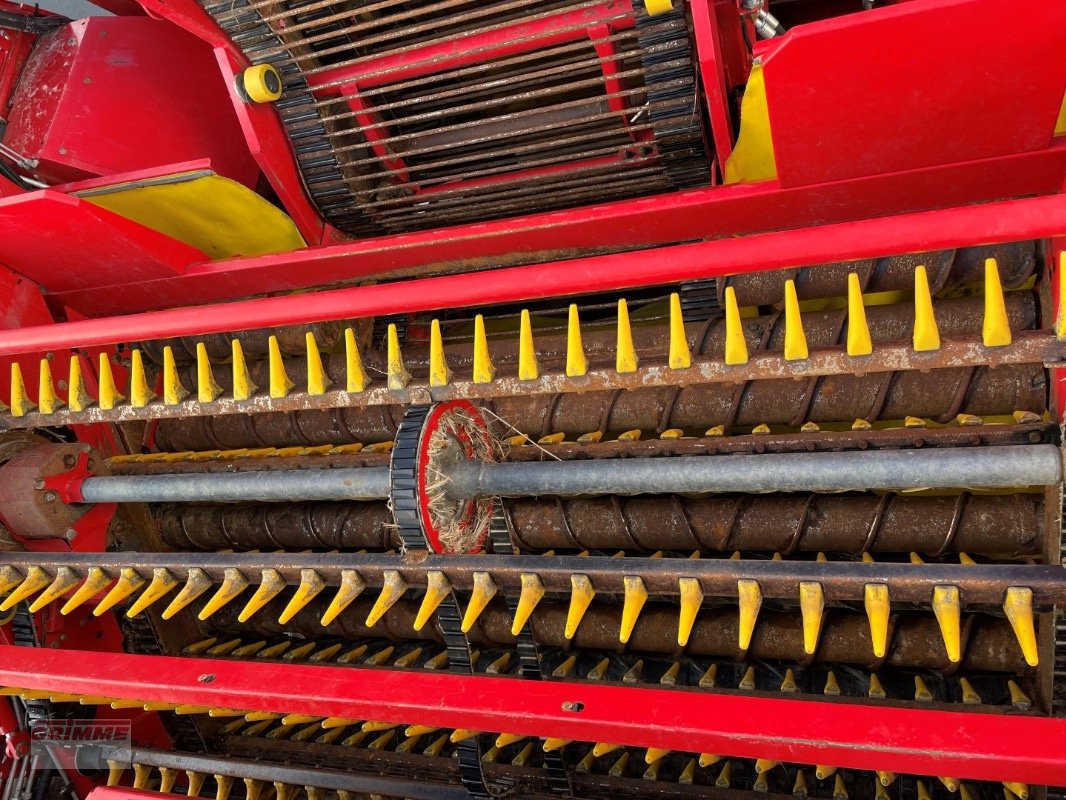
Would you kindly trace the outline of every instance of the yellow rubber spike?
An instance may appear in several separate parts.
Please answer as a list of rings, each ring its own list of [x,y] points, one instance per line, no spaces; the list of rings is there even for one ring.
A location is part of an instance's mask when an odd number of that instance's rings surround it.
[[[81,357],[73,354],[70,359],[68,378],[68,405],[71,410],[77,412],[83,411],[95,402],[85,389],[81,366]]]
[[[786,360],[803,360],[808,358],[808,348],[805,334],[803,329],[800,308],[794,280],[789,279],[785,284],[784,310],[785,320],[784,355]]]
[[[696,618],[704,598],[704,594],[698,580],[691,578],[679,578],[680,604],[678,632],[677,642],[680,647],[686,647]]]
[[[295,385],[287,373],[277,337],[272,334],[268,340],[269,382],[269,393],[271,398],[283,398],[288,395]]]
[[[261,781],[251,778],[243,778],[246,787],[245,792],[245,800],[259,800],[262,796],[262,792],[265,784]]]
[[[732,286],[727,286],[724,293],[725,309],[725,350],[724,357],[726,365],[735,365],[746,364],[749,359],[749,355],[740,313],[735,291]]]
[[[801,581],[799,585],[800,606],[803,630],[804,650],[806,654],[812,655],[816,652],[825,606],[824,592],[821,583],[808,581]]]
[[[172,791],[177,778],[178,770],[174,768],[160,767],[160,781],[159,792],[164,793],[168,793]]]
[[[223,391],[215,380],[205,343],[197,343],[196,348],[197,372],[197,398],[199,403],[208,403],[214,401]]]
[[[793,670],[788,667],[779,689],[782,693],[789,693],[791,694],[799,692],[799,688],[796,682]]]
[[[131,567],[125,567],[120,570],[119,578],[111,589],[93,610],[93,616],[100,616],[144,586],[147,580]]]
[[[397,570],[385,570],[383,574],[383,587],[368,616],[365,624],[369,627],[373,627],[381,618],[403,595],[407,589],[407,583]]]
[[[245,622],[266,605],[286,587],[286,582],[277,570],[269,568],[262,571],[259,585],[238,616],[238,621]]]
[[[1013,629],[1027,664],[1034,667],[1038,666],[1039,659],[1033,612],[1033,594],[1031,588],[1013,586],[1007,588],[1003,609]]]
[[[944,776],[938,776],[938,779],[950,793],[954,793],[958,791],[959,786],[959,782],[956,778]]]
[[[984,701],[968,679],[964,677],[960,679],[960,684],[962,699],[962,703],[970,705],[980,705]]]
[[[429,354],[429,384],[433,387],[439,387],[446,386],[451,380],[453,373],[447,365],[439,320],[433,319],[431,324]]]
[[[926,268],[919,265],[915,270],[915,287],[914,292],[915,314],[913,333],[913,346],[916,351],[934,351],[940,348],[941,343],[933,306]]]
[[[164,405],[172,406],[178,405],[189,396],[189,392],[181,382],[172,347],[166,345],[163,349],[163,399]]]
[[[214,776],[216,783],[216,791],[215,800],[228,800],[232,790],[233,777],[217,774]]]
[[[680,662],[675,661],[664,674],[660,680],[660,685],[676,685],[680,670]]]
[[[495,739],[495,746],[501,749],[521,741],[529,737],[521,735],[506,733],[502,733]]]
[[[497,586],[488,572],[475,571],[473,575],[472,593],[461,624],[461,629],[463,633],[469,632],[480,615],[497,592]]]
[[[570,304],[569,309],[567,337],[566,376],[571,377],[583,376],[587,373],[588,363],[583,348],[578,308],[576,304]]]
[[[473,352],[473,375],[472,379],[475,384],[487,384],[493,380],[496,370],[491,360],[483,315],[479,314],[475,316]]]
[[[617,335],[616,358],[616,371],[623,374],[635,372],[640,364],[634,346],[628,311],[627,302],[623,299],[619,299],[617,309]]]
[[[1055,326],[1055,332],[1058,339],[1061,340],[1066,339],[1066,250],[1059,253],[1058,267],[1058,281],[1059,283],[1057,316]]]
[[[49,586],[37,597],[29,607],[30,613],[35,613],[61,597],[69,590],[82,581],[81,579],[70,567],[62,566],[56,570],[56,576]]]
[[[405,367],[399,342],[398,332],[395,324],[389,324],[387,332],[387,382],[389,390],[399,390],[405,388],[410,381],[411,377]]]
[[[875,771],[879,782],[884,787],[889,786],[897,780],[897,776],[896,773],[885,771]]]
[[[38,566],[34,565],[29,567],[23,580],[0,604],[0,611],[6,611],[50,585],[53,580],[51,575]]]
[[[524,572],[521,576],[521,590],[511,630],[513,636],[517,636],[525,625],[537,605],[545,594],[545,590],[538,575]]]
[[[767,772],[781,763],[778,761],[767,759],[756,759],[755,768],[756,773],[761,774]]]
[[[732,770],[732,762],[727,761],[715,781],[715,787],[722,789],[729,789],[731,784]]]
[[[131,353],[130,382],[130,395],[131,405],[136,408],[146,407],[156,396],[149,385],[141,351],[135,347]]]
[[[223,575],[223,582],[215,593],[199,612],[198,619],[202,621],[207,619],[238,596],[248,587],[249,583],[242,573],[236,568],[225,568]]]
[[[346,362],[346,390],[351,393],[363,392],[367,387],[370,381],[363,367],[354,330],[349,327],[344,330]]]
[[[706,753],[701,753],[698,760],[699,766],[705,768],[713,765],[721,761],[722,757],[717,755]]]
[[[1022,800],[1028,800],[1030,793],[1028,784],[1017,782],[1004,782],[1003,787]]]
[[[919,702],[932,702],[933,696],[931,692],[921,677],[916,675],[914,679],[915,688],[914,699]]]
[[[154,568],[151,582],[126,612],[127,618],[134,618],[175,588],[179,583],[178,579],[173,576],[170,571],[165,568]]]
[[[873,346],[866,316],[858,273],[850,273],[848,277],[848,312],[847,351],[849,356],[862,356],[872,354]]]
[[[824,780],[832,776],[837,772],[837,768],[829,765],[816,765],[815,770],[815,775],[818,780]]]
[[[49,414],[53,413],[64,405],[63,401],[56,395],[49,360],[45,358],[40,360],[38,392],[38,406],[41,414]]]
[[[124,395],[118,392],[114,379],[110,361],[106,353],[99,353],[99,408],[106,410],[110,410],[125,399]]]
[[[1005,299],[996,259],[988,257],[985,261],[983,343],[986,347],[995,347],[1009,345],[1012,339],[1009,320],[1005,305]]]
[[[642,579],[637,576],[623,576],[624,590],[624,600],[619,637],[621,643],[628,643],[636,622],[642,609],[648,598],[648,591]]]
[[[20,366],[18,362],[12,362],[10,369],[10,385],[11,389],[10,406],[11,413],[16,417],[21,417],[33,410],[36,406],[28,396],[22,375]]]
[[[162,618],[167,621],[203,594],[212,586],[212,581],[201,568],[189,568],[186,583],[179,593],[162,613]]]
[[[835,778],[833,792],[833,800],[850,800],[842,774],[837,774]],[[919,798],[919,800],[930,800],[930,798]]]
[[[694,779],[696,764],[696,759],[690,757],[678,778],[678,783],[684,785],[690,785],[694,783]]]
[[[523,308],[520,319],[519,353],[518,374],[519,380],[536,380],[539,376],[539,365],[536,355],[529,311]]]
[[[749,666],[739,682],[738,687],[740,689],[750,691],[754,691],[756,687],[756,672],[754,666]]]
[[[305,335],[305,345],[307,372],[307,393],[312,396],[321,396],[334,384],[324,366],[319,348],[312,332],[308,331]]]
[[[564,633],[565,639],[570,640],[575,635],[583,617],[596,593],[594,588],[588,576],[583,574],[571,574],[571,596]]]
[[[596,743],[592,750],[592,754],[596,757],[601,757],[622,748],[622,745],[610,743]]]
[[[664,757],[672,751],[668,749],[654,748],[647,748],[645,755],[645,764],[652,764]]]
[[[687,339],[679,293],[671,293],[670,298],[670,334],[668,363],[671,369],[688,369],[691,365],[691,354]]]
[[[108,759],[107,762],[109,770],[107,780],[107,787],[117,786],[121,779],[126,769],[125,763],[121,761],[113,760]]]
[[[932,605],[934,613],[939,624],[949,659],[952,663],[959,663],[961,656],[960,611],[960,595],[958,587],[949,585],[934,586]]]
[[[187,797],[199,797],[207,774],[190,770],[186,770],[187,782]]]
[[[808,797],[808,791],[805,773],[801,770],[797,770],[797,772],[792,792],[793,797],[799,800],[803,800]]]
[[[279,624],[286,624],[325,588],[325,582],[319,573],[313,569],[301,569],[301,580],[294,594],[279,617]]]
[[[745,651],[749,648],[762,600],[761,590],[757,581],[742,578],[738,583],[739,624],[738,645],[741,651]]]
[[[960,783],[959,791],[960,795],[960,800],[976,800],[975,796],[968,786],[964,783]]]
[[[865,608],[869,621],[873,654],[880,659],[886,655],[888,633],[888,626],[891,609],[890,605],[889,588],[887,584],[873,583],[865,585],[864,590]]]
[[[1008,680],[1008,689],[1010,694],[1012,706],[1020,710],[1028,710],[1031,706],[1031,700],[1021,688],[1018,683],[1013,680]]]
[[[98,567],[93,567],[89,571],[84,582],[60,610],[61,615],[66,615],[73,611],[98,594],[111,583],[112,578],[106,571]]]
[[[242,401],[250,399],[258,388],[252,381],[244,355],[241,343],[238,339],[233,339],[231,346],[232,390],[233,400]],[[271,388],[273,391],[274,371],[271,368]]]
[[[417,631],[422,629],[439,606],[451,591],[451,584],[442,572],[435,570],[431,570],[426,573],[427,581],[427,588],[412,628]]]
[[[320,620],[323,627],[331,624],[365,589],[365,583],[356,570],[344,569],[341,573],[340,585],[336,594]]]
[[[476,736],[481,732],[470,729],[456,729],[450,734],[449,739],[453,744],[456,744]]]

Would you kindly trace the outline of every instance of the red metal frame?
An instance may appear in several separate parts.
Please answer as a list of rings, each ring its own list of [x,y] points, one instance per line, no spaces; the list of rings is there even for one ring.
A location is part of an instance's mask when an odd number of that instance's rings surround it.
[[[479,272],[467,273],[206,306],[200,306],[0,331],[0,356],[228,331],[500,303],[692,280],[746,271],[759,271],[987,243],[1045,238],[1066,233],[1066,195],[1053,195],[859,221],[662,248],[652,257],[639,251]],[[302,251],[254,260],[286,263],[289,270],[322,258],[321,251]],[[336,257],[343,264],[346,248],[339,248]]]
[[[530,680],[367,668],[253,663],[239,661],[0,647],[0,685],[17,685],[31,675],[34,688],[73,693],[218,707],[364,719],[618,744],[859,769],[1053,785],[1066,785],[1066,763],[1061,752],[1066,719],[921,710],[915,708],[597,684]]]

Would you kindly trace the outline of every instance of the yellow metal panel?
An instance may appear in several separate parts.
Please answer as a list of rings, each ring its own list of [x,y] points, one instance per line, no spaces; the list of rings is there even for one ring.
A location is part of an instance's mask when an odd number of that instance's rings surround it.
[[[762,66],[756,62],[752,68],[742,101],[740,131],[736,146],[724,166],[724,179],[726,184],[771,180],[777,178],[777,173]]]
[[[81,197],[92,203],[198,249],[212,259],[268,254],[302,248],[306,245],[293,222],[285,213],[243,185],[206,170],[156,179],[116,185],[79,193]]]

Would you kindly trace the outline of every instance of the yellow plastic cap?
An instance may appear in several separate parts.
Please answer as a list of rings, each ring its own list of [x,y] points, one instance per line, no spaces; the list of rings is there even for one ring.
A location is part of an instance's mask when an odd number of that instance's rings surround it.
[[[242,73],[242,84],[245,93],[252,102],[259,103],[267,103],[276,101],[282,97],[282,79],[276,68],[269,64],[263,64],[250,67]]]

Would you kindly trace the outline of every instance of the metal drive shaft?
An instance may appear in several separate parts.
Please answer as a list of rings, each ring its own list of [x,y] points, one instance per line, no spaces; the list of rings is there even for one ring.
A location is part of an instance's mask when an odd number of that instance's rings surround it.
[[[711,456],[501,464],[458,462],[450,468],[448,492],[454,497],[546,495],[568,497],[584,495],[798,491],[811,492],[958,487],[1011,488],[1059,483],[1062,479],[1062,457],[1053,445],[930,450],[787,454],[715,457]],[[388,498],[390,470],[384,467],[314,471],[273,471],[203,475],[189,474],[92,477],[85,480],[80,490],[84,502],[287,502],[305,500],[359,500]]]

